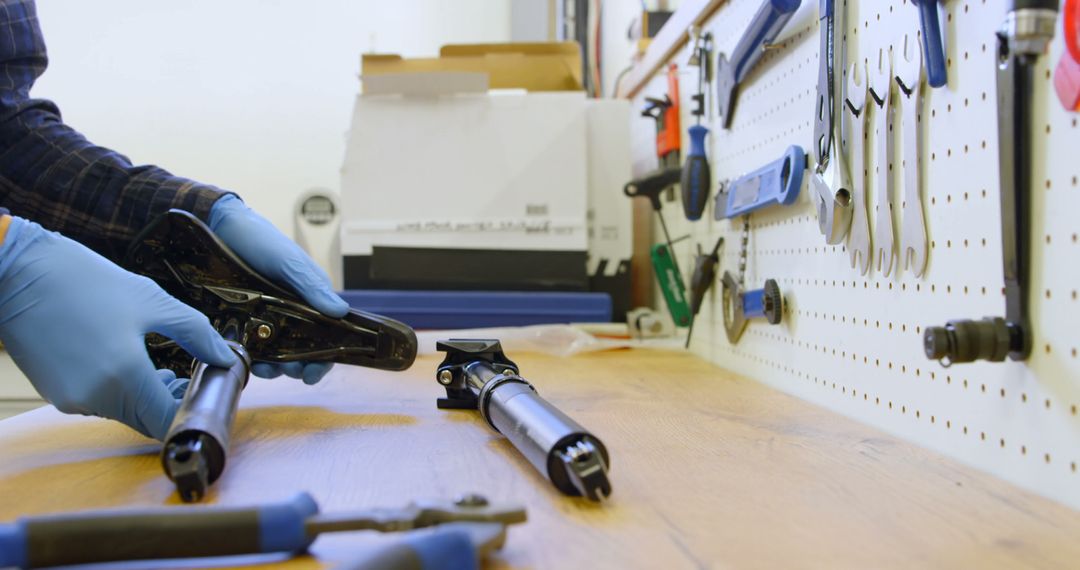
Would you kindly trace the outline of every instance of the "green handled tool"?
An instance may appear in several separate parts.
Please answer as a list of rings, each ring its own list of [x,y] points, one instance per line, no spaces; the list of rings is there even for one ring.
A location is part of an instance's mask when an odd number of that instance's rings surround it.
[[[690,326],[692,319],[692,313],[686,295],[686,288],[677,264],[669,246],[665,244],[655,244],[651,250],[651,257],[654,270],[667,306],[675,325],[679,327],[685,327]]]

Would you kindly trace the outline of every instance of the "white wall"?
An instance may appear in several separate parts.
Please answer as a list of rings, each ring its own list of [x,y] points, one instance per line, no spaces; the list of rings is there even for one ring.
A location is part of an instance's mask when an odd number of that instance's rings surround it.
[[[66,121],[97,143],[121,151],[137,163],[154,163],[181,175],[234,190],[286,232],[292,234],[292,204],[301,191],[316,186],[337,190],[353,99],[357,92],[360,53],[374,51],[417,57],[435,55],[443,43],[508,41],[510,36],[510,0],[317,0],[305,2],[278,0],[190,0],[183,2],[135,0],[39,0],[38,9],[50,57],[50,67],[32,93],[56,101]]]
[[[182,2],[135,0],[38,0],[38,10],[49,51],[50,67],[33,91],[33,95],[56,100],[66,121],[97,143],[118,150],[137,163],[156,163],[174,173],[235,190],[288,234],[292,234],[292,204],[303,190],[317,186],[337,190],[352,106],[357,91],[360,53],[373,50],[415,57],[435,55],[443,43],[509,41],[510,29],[509,0],[313,0],[308,2],[276,0],[189,0]],[[0,356],[0,418],[16,406],[10,399],[34,398],[36,394],[5,354]]]

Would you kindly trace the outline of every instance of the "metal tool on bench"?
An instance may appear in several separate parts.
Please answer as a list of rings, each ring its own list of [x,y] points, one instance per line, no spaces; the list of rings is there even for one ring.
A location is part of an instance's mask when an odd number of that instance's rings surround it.
[[[844,179],[846,173],[841,155],[833,156],[838,146],[835,134],[836,122],[836,107],[834,66],[836,38],[835,33],[836,23],[835,0],[819,0],[820,49],[819,77],[816,89],[817,103],[814,126],[814,149],[816,165],[810,184],[812,195],[817,211],[819,227],[828,244],[838,244],[844,239],[850,226],[851,215],[850,186]],[[828,181],[825,176],[831,169],[831,174]]]
[[[700,123],[706,112],[705,98],[708,84],[711,80],[712,33],[700,34],[700,30],[695,28],[695,40],[689,65],[698,67],[698,92],[691,97],[695,105],[691,112],[695,119],[695,124],[688,129],[690,147],[681,177],[681,196],[685,217],[692,222],[700,219],[706,206],[711,185],[711,172],[704,141],[710,131]]]
[[[954,320],[941,327],[927,327],[924,332],[924,349],[928,358],[937,359],[944,365],[982,360],[1000,362],[1007,357],[1015,361],[1026,360],[1034,343],[1029,308],[1032,172],[1034,129],[1032,117],[1037,82],[1035,72],[1039,56],[1044,54],[1053,38],[1058,6],[1057,0],[1008,0],[1008,16],[997,36],[997,85],[1001,216],[1006,307],[1005,317],[988,317],[981,320]]]
[[[941,28],[938,15],[938,0],[912,0],[919,11],[919,15],[923,48],[929,85],[935,88],[944,86],[947,82],[947,72]]]
[[[489,426],[509,439],[523,456],[561,492],[571,496],[583,496],[595,501],[607,498],[612,490],[608,475],[610,461],[607,449],[599,439],[537,394],[535,388],[520,375],[518,366],[505,356],[499,340],[479,339],[453,339],[437,342],[437,349],[447,355],[436,371],[437,382],[446,388],[447,397],[438,399],[438,408],[478,410]]]
[[[367,551],[360,557],[343,564],[335,566],[333,570],[480,570],[484,559],[504,545],[507,538],[507,526],[497,523],[472,523],[456,522],[406,533],[398,540],[379,548]]]
[[[775,205],[790,205],[796,202],[801,190],[806,163],[806,153],[800,146],[789,146],[781,158],[735,180],[723,186],[715,198],[714,213],[715,220],[727,219],[746,214]]]
[[[473,495],[454,501],[428,501],[397,508],[321,514],[317,504],[309,494],[302,492],[287,502],[251,507],[178,507],[91,511],[21,518],[12,523],[0,525],[0,567],[35,568],[141,560],[145,561],[274,553],[302,554],[323,533],[371,530],[388,533],[466,523],[497,527],[526,522],[526,509],[517,505],[491,505],[484,497]],[[424,535],[417,535],[406,542],[388,545],[375,552],[388,560],[391,553],[404,554],[403,549],[413,550],[426,549],[432,554],[459,560],[476,554],[465,537],[424,539]],[[489,536],[493,530],[489,527],[465,532]],[[405,567],[431,569],[431,565]]]
[[[911,35],[906,35],[904,49],[897,59],[895,67],[902,121],[902,135],[904,186],[902,229],[900,237],[900,268],[905,266],[917,276],[922,276],[926,268],[928,256],[927,230],[921,182],[921,138],[919,130],[922,101],[921,87],[922,81],[922,61],[919,42]]]
[[[765,0],[729,57],[725,54],[719,54],[717,69],[717,105],[723,129],[730,129],[740,83],[760,59],[764,51],[780,33],[801,4],[801,0]]]
[[[893,187],[891,172],[891,160],[894,155],[894,148],[892,132],[892,120],[891,95],[893,80],[890,63],[890,51],[880,48],[877,65],[869,65],[868,78],[870,98],[875,107],[874,120],[874,131],[877,141],[875,148],[875,182],[876,198],[875,203],[874,252],[871,263],[876,263],[878,269],[885,276],[891,275],[895,253],[895,233],[893,213]]]
[[[852,64],[848,77],[848,85],[845,105],[850,115],[852,129],[849,145],[852,158],[851,163],[852,175],[851,196],[852,216],[847,245],[852,267],[858,267],[860,274],[866,275],[871,265],[871,238],[867,212],[865,152],[865,135],[867,119],[866,107],[867,85],[859,83],[859,64]],[[862,74],[865,82],[865,67]]]
[[[342,319],[325,317],[295,295],[266,280],[235,255],[205,224],[188,212],[172,210],[154,220],[133,242],[123,263],[129,270],[155,280],[165,291],[206,315],[232,346],[239,358],[230,369],[194,363],[192,357],[173,341],[156,335],[147,336],[147,351],[157,368],[169,368],[182,377],[191,374],[191,381],[166,438],[162,454],[163,467],[185,502],[200,500],[223,471],[240,393],[246,384],[251,362],[329,361],[388,370],[407,370],[416,355],[416,338],[411,328],[394,320],[354,309]]]
[[[719,251],[724,243],[724,238],[720,237],[710,253],[706,254],[698,243],[698,250],[695,260],[695,265],[691,280],[690,293],[690,303],[691,321],[684,347],[689,348],[693,330],[693,326],[702,305],[705,295],[711,288],[716,279],[716,269],[719,263]]]

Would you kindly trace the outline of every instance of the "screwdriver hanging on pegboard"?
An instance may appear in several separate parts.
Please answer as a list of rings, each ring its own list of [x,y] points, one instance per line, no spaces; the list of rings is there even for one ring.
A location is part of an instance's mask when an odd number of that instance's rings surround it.
[[[696,318],[706,294],[711,288],[716,279],[716,269],[719,263],[719,249],[724,245],[724,238],[720,237],[716,243],[712,251],[706,255],[699,244],[696,258],[694,271],[691,279],[690,294],[690,307],[691,317],[689,329],[687,335],[685,347],[689,348]]]
[[[683,208],[687,220],[696,221],[701,218],[705,209],[711,185],[711,171],[705,148],[705,140],[709,132],[707,128],[701,125],[701,121],[706,112],[705,98],[707,84],[711,83],[711,56],[713,39],[711,33],[700,36],[700,29],[695,26],[691,28],[690,34],[694,41],[692,52],[688,65],[698,68],[698,92],[691,97],[695,104],[691,112],[697,122],[688,129],[690,147],[681,177],[681,191]]]

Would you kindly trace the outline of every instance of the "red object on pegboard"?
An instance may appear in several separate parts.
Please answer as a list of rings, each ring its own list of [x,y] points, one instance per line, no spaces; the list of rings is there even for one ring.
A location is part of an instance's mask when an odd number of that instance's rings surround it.
[[[667,157],[671,152],[679,153],[681,146],[680,113],[680,103],[677,70],[676,64],[670,64],[668,71],[668,97],[672,104],[664,112],[663,128],[657,132],[657,151],[659,157]]]
[[[1080,0],[1066,0],[1063,15],[1063,23],[1066,46],[1074,61],[1080,62],[1080,37],[1077,36],[1080,31]]]
[[[1066,0],[1063,12],[1063,24],[1065,40],[1067,49],[1062,55],[1055,70],[1053,81],[1055,90],[1063,106],[1070,111],[1080,111],[1080,44],[1080,39],[1076,36],[1080,27],[1080,0]]]

